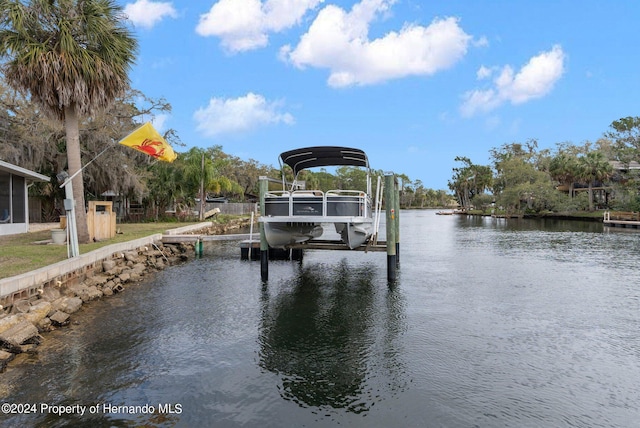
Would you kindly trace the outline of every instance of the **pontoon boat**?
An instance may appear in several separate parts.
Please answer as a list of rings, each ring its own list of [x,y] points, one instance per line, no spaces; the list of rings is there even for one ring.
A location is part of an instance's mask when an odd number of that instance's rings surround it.
[[[273,248],[286,248],[318,238],[323,234],[323,226],[333,225],[341,240],[350,249],[354,249],[366,243],[371,237],[374,231],[374,217],[372,207],[370,166],[366,155],[362,150],[345,147],[320,146],[292,150],[282,153],[279,160],[281,165],[288,165],[293,170],[294,180],[291,186],[287,186],[283,175],[281,191],[268,191],[264,197],[264,215],[258,220],[264,224],[266,242]],[[325,191],[304,189],[297,179],[300,171],[311,168],[326,166],[352,166],[365,168],[367,173],[366,190],[348,190],[340,189]]]

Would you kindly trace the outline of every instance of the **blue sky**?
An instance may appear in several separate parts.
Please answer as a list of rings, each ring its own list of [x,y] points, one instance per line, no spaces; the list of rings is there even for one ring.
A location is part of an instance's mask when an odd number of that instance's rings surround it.
[[[142,0],[121,3],[140,43],[139,57],[131,73],[132,86],[150,97],[166,99],[173,107],[171,114],[153,119],[159,131],[174,128],[187,148],[221,146],[226,153],[276,166],[279,153],[297,147],[320,145],[342,145],[365,149],[373,168],[404,174],[432,189],[446,189],[458,156],[468,156],[475,164],[490,164],[489,150],[510,143],[537,139],[540,148],[553,148],[560,142],[579,144],[600,139],[615,119],[637,115],[640,96],[640,29],[640,3],[635,0],[521,0],[358,0],[277,0],[161,1]]]

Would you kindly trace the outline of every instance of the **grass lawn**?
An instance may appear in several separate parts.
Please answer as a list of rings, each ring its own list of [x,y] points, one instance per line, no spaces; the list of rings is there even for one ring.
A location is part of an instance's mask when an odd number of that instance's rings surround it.
[[[27,272],[67,259],[67,245],[36,244],[36,242],[52,239],[50,230],[35,232],[5,236],[0,236],[0,278],[5,278]],[[163,232],[169,229],[185,226],[194,223],[155,223],[117,224],[122,233],[109,240],[79,245],[80,255],[111,244],[124,242]]]

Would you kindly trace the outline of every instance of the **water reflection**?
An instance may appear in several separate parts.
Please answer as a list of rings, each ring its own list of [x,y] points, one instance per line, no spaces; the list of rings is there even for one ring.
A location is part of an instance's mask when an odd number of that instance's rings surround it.
[[[412,426],[480,427],[580,426],[635,427],[640,417],[638,401],[640,288],[636,280],[640,275],[640,234],[622,229],[593,233],[601,224],[574,222],[540,222],[529,220],[436,216],[433,211],[402,212],[402,267],[396,288],[387,287],[384,254],[310,250],[301,264],[275,261],[270,265],[270,282],[262,287],[259,263],[239,260],[237,243],[215,243],[204,258],[167,269],[113,297],[96,302],[73,316],[78,323],[47,335],[38,355],[2,374],[0,400],[19,403],[139,405],[165,403],[183,403],[183,413],[158,415],[108,414],[54,416],[38,414],[0,415],[0,426],[177,426],[255,427],[274,426]]]
[[[536,231],[543,230],[549,232],[566,232],[564,231],[595,233],[599,233],[603,231],[603,224],[597,221],[587,220],[582,221],[557,218],[508,218],[496,218],[488,216],[468,216],[460,215],[456,217],[456,227],[462,230],[473,228],[485,228],[494,229],[502,231]]]
[[[262,315],[260,337],[260,367],[280,375],[279,392],[282,398],[292,401],[303,407],[343,409],[355,413],[366,412],[384,396],[393,395],[402,390],[406,382],[398,337],[405,330],[404,301],[397,290],[385,289],[373,281],[376,275],[374,267],[368,264],[350,265],[344,260],[336,264],[326,265],[320,263],[301,265],[297,276],[285,282],[274,296],[265,285],[262,296]],[[381,295],[384,301],[378,301]]]

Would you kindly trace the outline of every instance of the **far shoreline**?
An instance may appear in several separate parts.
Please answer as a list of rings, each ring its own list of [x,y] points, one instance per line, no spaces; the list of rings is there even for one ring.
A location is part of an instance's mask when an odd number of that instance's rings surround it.
[[[497,213],[488,212],[481,210],[468,210],[464,211],[459,208],[443,207],[425,207],[423,208],[415,207],[400,209],[404,210],[433,210],[441,212],[445,212],[449,211],[453,214],[458,215],[465,215],[486,217],[490,217],[494,216],[499,217],[522,218],[527,219],[543,219],[566,220],[574,220],[581,221],[598,222],[602,223],[604,219],[604,213],[611,210],[598,210],[591,212],[586,211],[566,212],[519,213],[507,216],[504,212]]]

